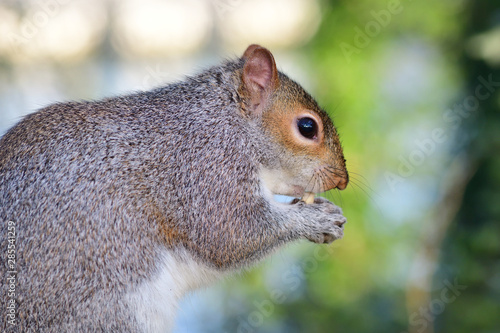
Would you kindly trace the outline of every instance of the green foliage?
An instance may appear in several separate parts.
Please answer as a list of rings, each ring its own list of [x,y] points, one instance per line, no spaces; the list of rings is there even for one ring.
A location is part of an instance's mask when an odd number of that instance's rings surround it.
[[[251,329],[256,332],[498,332],[500,328],[498,316],[500,305],[500,214],[499,203],[500,160],[498,156],[498,94],[481,103],[478,109],[460,118],[459,126],[445,117],[455,103],[463,103],[478,84],[477,78],[493,72],[500,82],[500,74],[481,60],[472,59],[466,51],[469,37],[491,28],[484,21],[492,20],[496,7],[493,3],[457,1],[401,1],[397,14],[392,14],[384,27],[372,13],[389,12],[390,1],[322,1],[323,20],[315,39],[305,48],[310,62],[314,67],[315,97],[332,116],[341,136],[352,181],[343,193],[330,193],[329,197],[342,206],[348,219],[345,238],[336,244],[328,259],[320,262],[314,270],[303,269],[299,292],[289,292],[295,296],[283,303],[275,304],[273,314]],[[465,163],[477,170],[465,189],[465,197],[457,215],[450,215],[452,220],[444,223],[444,242],[429,243],[425,231],[438,232],[440,212],[451,210],[455,201],[460,206],[460,195],[450,202],[442,201],[448,183],[458,182],[460,177],[448,179],[452,163],[459,154],[465,154]],[[438,254],[427,300],[421,304],[422,313],[409,308],[409,283],[423,271],[415,262],[417,252],[426,250],[427,244],[434,244]],[[284,259],[280,257],[269,260],[267,265],[247,276],[247,284],[263,286],[264,293],[247,295],[249,300],[267,299],[274,290],[257,276],[286,274],[270,263]],[[303,244],[289,249],[290,265],[303,263],[314,256],[314,246]],[[454,280],[467,287],[452,302],[441,300],[442,294]],[[407,175],[400,174],[402,159],[408,161],[417,156],[424,156],[422,163],[409,163],[414,170]],[[434,129],[442,129],[443,141],[429,141]],[[387,171],[402,178],[392,186],[386,179]],[[378,23],[379,29],[371,38],[365,30]],[[248,305],[235,313],[251,313],[256,307]],[[227,328],[238,329],[237,322]],[[366,45],[360,44],[364,37]]]

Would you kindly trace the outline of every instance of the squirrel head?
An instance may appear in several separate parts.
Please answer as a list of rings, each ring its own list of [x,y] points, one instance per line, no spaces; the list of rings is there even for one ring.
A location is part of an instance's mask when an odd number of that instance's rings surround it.
[[[347,186],[349,178],[341,145],[337,132],[330,117],[302,87],[277,70],[274,58],[270,51],[258,45],[250,45],[242,56],[244,64],[241,73],[241,82],[239,93],[243,101],[243,111],[247,117],[258,124],[272,148],[272,154],[268,154],[262,163],[261,176],[267,188],[274,194],[280,194],[292,196],[302,196],[306,192],[320,193],[335,188],[342,190]]]

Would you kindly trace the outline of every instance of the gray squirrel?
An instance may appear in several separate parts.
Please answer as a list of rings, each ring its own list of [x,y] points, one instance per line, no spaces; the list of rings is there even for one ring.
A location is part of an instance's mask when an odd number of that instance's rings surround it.
[[[51,105],[27,116],[0,139],[0,224],[2,289],[0,303],[2,311],[0,330],[27,332],[169,332],[172,328],[178,301],[185,293],[252,264],[282,245],[295,240],[306,239],[318,243],[329,243],[343,236],[344,217],[340,208],[323,198],[299,200],[305,196],[336,188],[343,190],[348,185],[348,175],[340,142],[332,121],[303,88],[278,70],[271,52],[258,45],[250,45],[241,58],[229,61],[181,81],[150,91],[96,101],[70,102]],[[275,193],[298,198],[286,204],[274,200]]]

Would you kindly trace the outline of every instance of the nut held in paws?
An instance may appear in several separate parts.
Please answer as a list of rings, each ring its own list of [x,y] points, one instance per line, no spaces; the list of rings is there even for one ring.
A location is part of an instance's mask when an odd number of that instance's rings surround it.
[[[314,203],[315,195],[314,193],[310,192],[306,192],[303,197],[302,199],[306,204],[310,204]]]

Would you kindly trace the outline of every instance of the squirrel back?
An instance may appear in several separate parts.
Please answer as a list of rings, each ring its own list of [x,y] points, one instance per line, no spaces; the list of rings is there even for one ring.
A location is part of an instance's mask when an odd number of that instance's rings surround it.
[[[240,59],[226,62],[180,82],[150,91],[93,102],[74,102],[54,104],[28,116],[0,138],[0,236],[2,248],[15,244],[15,262],[1,256],[2,275],[14,277],[14,295],[4,288],[0,300],[3,309],[14,299],[16,325],[3,316],[0,328],[48,332],[79,331],[161,332],[171,328],[177,302],[183,294],[234,270],[250,265],[284,243],[302,238],[321,243],[340,238],[345,220],[339,208],[320,198],[308,206],[302,201],[284,205],[274,202],[272,193],[301,197],[307,192],[320,192],[336,187],[345,188],[348,178],[342,151],[335,128],[326,114],[299,85],[277,70],[272,54],[265,48],[252,44]],[[7,225],[15,225],[15,241],[8,244]]]

